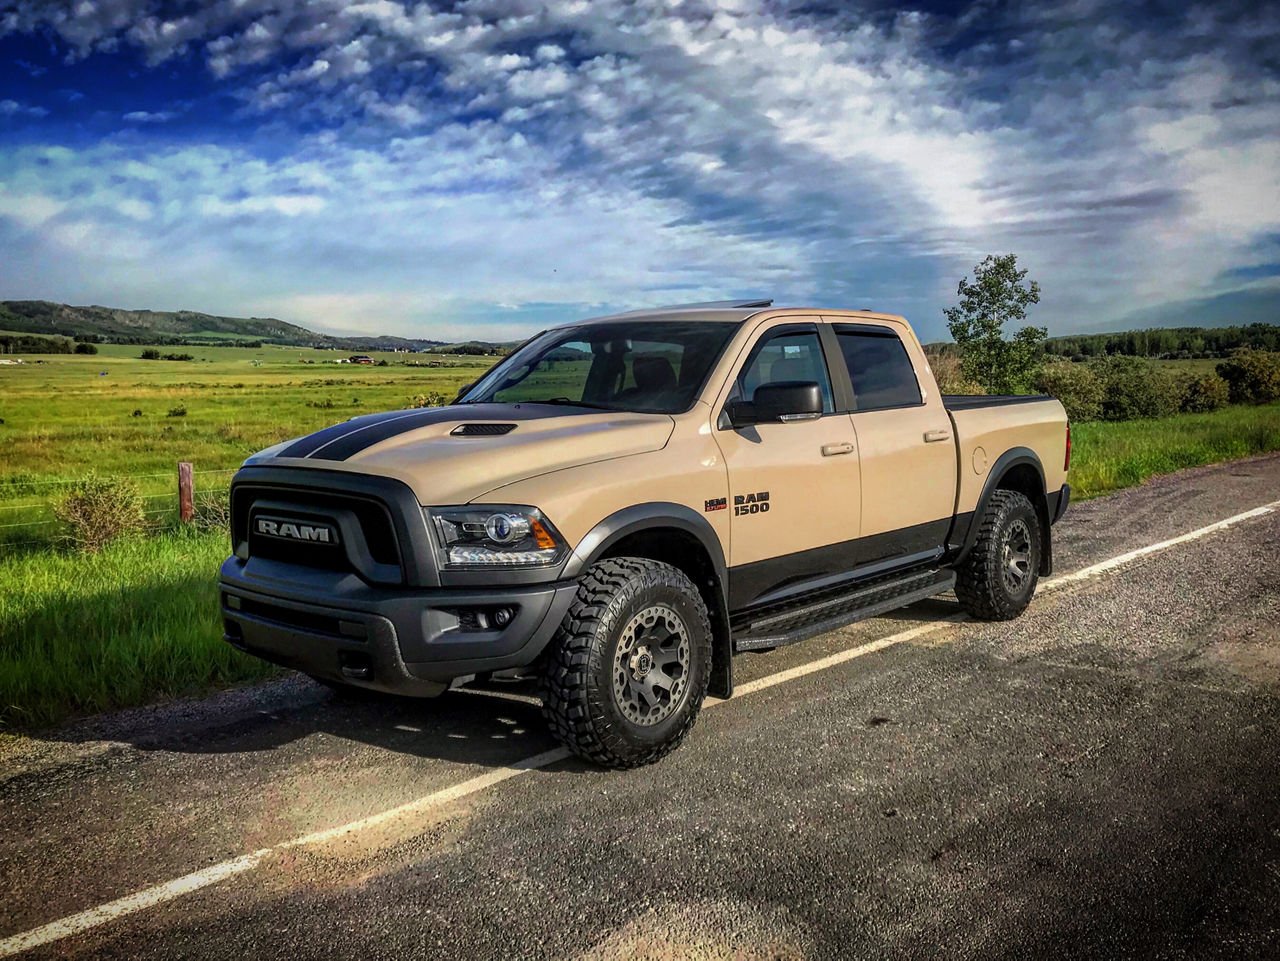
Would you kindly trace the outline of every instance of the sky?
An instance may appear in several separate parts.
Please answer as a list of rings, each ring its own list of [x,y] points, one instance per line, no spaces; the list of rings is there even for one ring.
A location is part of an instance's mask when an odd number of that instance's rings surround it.
[[[907,315],[925,341],[946,338],[942,309],[956,301],[956,284],[985,254],[1015,252],[1043,292],[1029,319],[1056,334],[1142,326],[1280,321],[1280,5],[1250,2],[758,3],[747,0],[556,0],[552,3],[240,0],[193,3],[110,0],[0,2],[0,297],[280,318],[315,329],[451,339],[512,339],[557,322],[639,307],[739,297],[774,297],[777,303],[877,309]]]

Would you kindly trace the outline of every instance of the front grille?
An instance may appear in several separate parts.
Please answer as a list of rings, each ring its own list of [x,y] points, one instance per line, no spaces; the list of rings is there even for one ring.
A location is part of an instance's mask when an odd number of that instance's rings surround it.
[[[351,571],[379,581],[401,580],[401,558],[393,521],[388,507],[378,499],[368,496],[270,484],[241,483],[233,486],[231,497],[233,541],[244,555],[328,570]],[[310,524],[321,524],[342,531],[336,544],[329,544],[272,537],[257,532],[253,520],[259,514]]]

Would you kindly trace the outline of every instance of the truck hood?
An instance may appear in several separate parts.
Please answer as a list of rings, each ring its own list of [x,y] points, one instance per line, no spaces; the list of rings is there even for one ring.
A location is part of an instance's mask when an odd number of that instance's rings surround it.
[[[669,415],[607,411],[546,404],[477,404],[389,412],[359,417],[306,436],[276,445],[248,458],[246,465],[338,470],[389,476],[407,483],[425,505],[464,504],[498,487],[541,474],[603,460],[662,449],[675,427]]]

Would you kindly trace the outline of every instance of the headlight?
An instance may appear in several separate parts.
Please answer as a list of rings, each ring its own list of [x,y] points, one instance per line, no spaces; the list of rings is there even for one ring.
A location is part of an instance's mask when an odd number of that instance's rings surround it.
[[[565,544],[562,537],[537,509],[525,506],[479,505],[471,507],[424,508],[424,512],[435,533],[442,564],[448,567],[493,567],[548,566],[563,558]]]

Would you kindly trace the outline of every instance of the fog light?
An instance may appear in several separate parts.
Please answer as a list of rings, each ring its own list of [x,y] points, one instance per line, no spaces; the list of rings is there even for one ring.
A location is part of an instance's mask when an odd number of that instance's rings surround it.
[[[506,626],[511,622],[513,614],[511,610],[507,608],[498,608],[493,613],[493,622],[497,627],[502,628]]]

